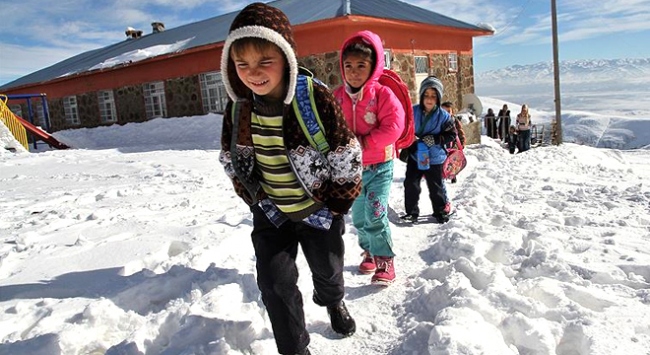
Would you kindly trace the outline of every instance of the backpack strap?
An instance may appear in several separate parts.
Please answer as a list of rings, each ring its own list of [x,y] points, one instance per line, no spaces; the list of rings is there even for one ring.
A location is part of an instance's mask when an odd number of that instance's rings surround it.
[[[329,152],[330,148],[324,134],[324,129],[317,110],[313,93],[313,88],[314,82],[321,84],[319,80],[303,75],[299,75],[297,80],[296,91],[292,104],[296,116],[305,136],[313,147],[325,155]]]

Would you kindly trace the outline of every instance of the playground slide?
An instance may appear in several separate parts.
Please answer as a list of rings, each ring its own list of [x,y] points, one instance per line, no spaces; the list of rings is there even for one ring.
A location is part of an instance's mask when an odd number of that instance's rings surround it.
[[[47,143],[51,146],[57,149],[66,149],[70,148],[70,147],[62,143],[57,140],[51,135],[45,131],[36,126],[35,126],[28,121],[18,116],[15,116],[18,120],[25,128],[29,132],[35,137]]]

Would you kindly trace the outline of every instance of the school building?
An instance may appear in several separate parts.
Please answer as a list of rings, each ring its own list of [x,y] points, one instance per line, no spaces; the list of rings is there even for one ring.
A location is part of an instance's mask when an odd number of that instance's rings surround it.
[[[35,123],[54,131],[75,128],[146,121],[154,118],[202,115],[211,112],[222,113],[228,100],[221,78],[220,61],[223,44],[237,11],[167,30],[161,22],[153,22],[151,31],[145,34],[139,29],[127,28],[124,41],[80,54],[1,86],[0,94],[46,94],[50,118],[49,126],[42,122],[41,100],[33,100],[31,109],[36,113]],[[329,0],[309,1],[280,0],[267,3],[286,12],[293,26],[299,62],[332,88],[342,84],[338,61],[340,45],[348,37],[359,30],[372,30],[384,40],[386,65],[397,72],[408,85],[415,103],[417,98],[418,83],[427,75],[436,75],[445,85],[444,100],[453,101],[457,107],[463,107],[463,95],[474,93],[473,38],[494,34],[491,30],[473,25],[397,0]],[[26,118],[29,109],[25,103],[8,101],[8,105],[15,114]]]

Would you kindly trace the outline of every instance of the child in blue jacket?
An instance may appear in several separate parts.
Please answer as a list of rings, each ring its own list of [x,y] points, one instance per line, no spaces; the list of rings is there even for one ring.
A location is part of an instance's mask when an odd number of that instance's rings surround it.
[[[417,222],[420,212],[418,204],[421,190],[420,182],[423,176],[426,181],[433,210],[433,216],[438,223],[445,223],[449,220],[450,206],[443,188],[442,165],[447,155],[443,146],[456,140],[456,132],[453,119],[448,112],[440,108],[440,104],[444,91],[443,83],[434,76],[429,76],[422,81],[420,88],[420,102],[413,107],[416,140],[409,150],[409,155],[404,183],[405,199],[405,214],[401,218],[407,221]]]

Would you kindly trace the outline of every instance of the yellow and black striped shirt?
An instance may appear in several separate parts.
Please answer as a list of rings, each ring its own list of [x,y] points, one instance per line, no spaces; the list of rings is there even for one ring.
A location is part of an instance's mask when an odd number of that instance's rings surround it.
[[[282,115],[270,117],[253,113],[251,119],[252,140],[255,147],[255,154],[260,177],[260,183],[263,189],[269,197],[282,212],[290,214],[302,211],[316,204],[307,194],[299,182],[289,163],[282,133]]]

